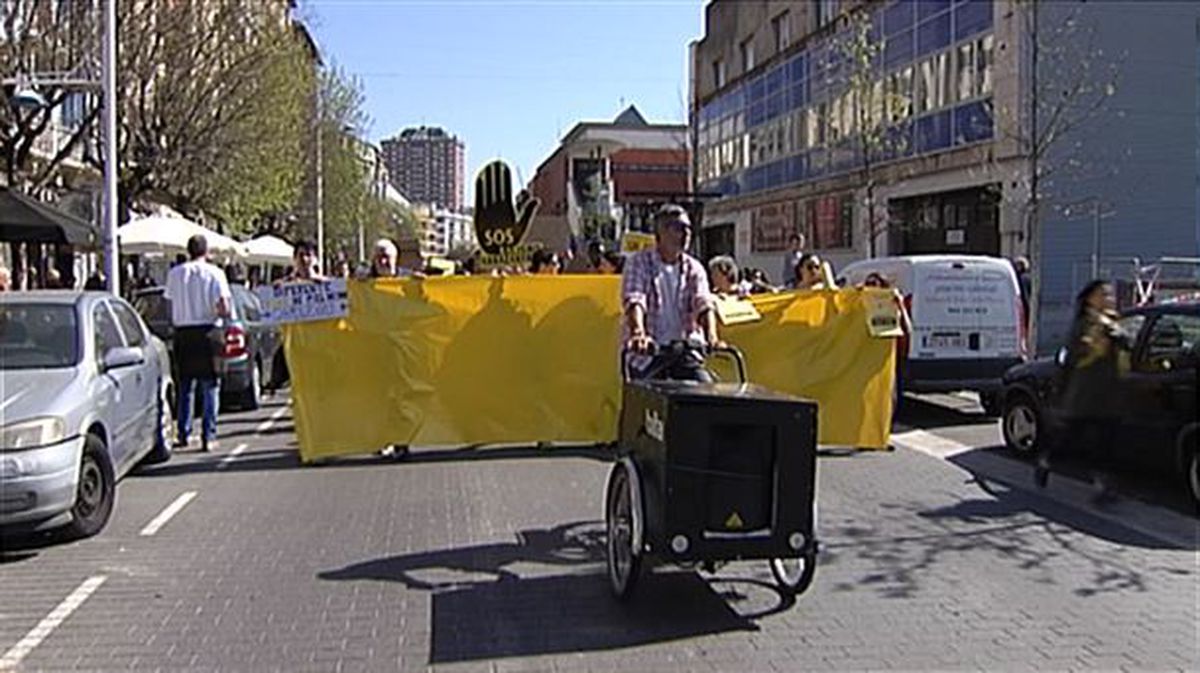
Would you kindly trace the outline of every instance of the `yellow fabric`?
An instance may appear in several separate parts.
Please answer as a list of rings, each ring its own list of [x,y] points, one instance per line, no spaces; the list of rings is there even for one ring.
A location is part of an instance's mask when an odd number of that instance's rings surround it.
[[[390,444],[437,445],[560,442],[613,442],[621,388],[618,364],[620,323],[619,276],[461,277],[350,282],[350,316],[345,320],[287,325],[284,338],[293,387],[293,402],[302,459],[371,452]],[[892,340],[869,337],[861,292],[848,290],[764,295],[754,299],[763,320],[722,328],[724,338],[744,349],[752,380],[775,389],[815,399],[820,403],[819,431],[821,443],[879,448],[888,444],[894,347]]]

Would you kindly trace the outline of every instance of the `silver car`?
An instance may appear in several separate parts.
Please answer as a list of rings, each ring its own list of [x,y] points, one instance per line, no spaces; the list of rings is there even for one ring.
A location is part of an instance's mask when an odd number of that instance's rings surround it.
[[[0,528],[40,530],[65,526],[73,536],[90,536],[102,530],[112,512],[116,482],[140,462],[160,462],[169,459],[172,436],[169,401],[173,386],[166,349],[127,302],[106,293],[69,291],[0,293]]]

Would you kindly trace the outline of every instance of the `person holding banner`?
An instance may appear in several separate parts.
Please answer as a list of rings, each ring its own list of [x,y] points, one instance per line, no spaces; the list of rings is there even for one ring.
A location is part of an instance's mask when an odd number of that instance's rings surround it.
[[[749,282],[741,280],[741,275],[736,262],[730,255],[720,255],[709,260],[708,266],[711,284],[714,293],[720,296],[742,299],[750,295],[752,287]]]
[[[293,245],[293,265],[290,273],[275,283],[277,285],[300,283],[311,283],[323,281],[325,277],[318,272],[316,263],[317,253],[316,245],[312,241],[306,240],[300,240]],[[270,379],[264,388],[267,393],[272,395],[291,379],[283,348],[279,347],[272,358]]]
[[[692,228],[687,212],[679,205],[667,205],[655,215],[656,246],[637,252],[628,257],[622,279],[622,292],[625,321],[624,343],[628,350],[646,356],[651,355],[656,344],[665,345],[676,340],[716,347],[724,346],[718,334],[714,300],[703,264],[685,252],[691,240]],[[675,359],[662,373],[666,378],[707,382],[713,381],[699,353],[692,351],[687,359]],[[664,363],[655,356],[646,365],[644,356],[639,367],[643,372],[657,370]]]

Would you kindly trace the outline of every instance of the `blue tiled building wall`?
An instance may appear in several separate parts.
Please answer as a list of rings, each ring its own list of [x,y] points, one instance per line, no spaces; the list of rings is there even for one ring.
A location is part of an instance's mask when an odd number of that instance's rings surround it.
[[[993,0],[896,0],[873,13],[871,41],[885,40],[879,57],[881,77],[921,61],[925,57],[990,31],[993,26]],[[700,108],[696,120],[702,129],[713,128],[740,115],[741,133],[748,133],[783,115],[831,99],[841,91],[829,91],[828,76],[816,77],[817,64],[829,61],[833,47],[829,41],[811,47],[737,85]],[[909,118],[889,129],[889,138],[876,161],[883,162],[941,151],[992,139],[994,131],[989,99],[972,101]],[[836,146],[810,149],[765,164],[751,166],[703,183],[700,188],[730,197],[816,180],[858,169],[862,157],[852,139],[839,142]],[[915,103],[916,77],[912,85]]]
[[[1162,257],[1200,257],[1200,36],[1200,2],[1087,3],[1084,19],[1094,26],[1093,47],[1121,57],[1115,92],[1100,115],[1051,147],[1046,157],[1055,176],[1045,190],[1047,201],[1040,209],[1041,260],[1035,272],[1041,275],[1038,351],[1051,354],[1067,337],[1075,295],[1089,279],[1095,229],[1090,200],[1099,198],[1104,216],[1101,220],[1101,277],[1131,279],[1133,257],[1150,264]],[[1061,20],[1056,3],[1046,3],[1043,21]],[[1080,204],[1075,215],[1068,217],[1061,208],[1065,204]],[[1079,161],[1080,170],[1069,170],[1068,161]],[[1055,73],[1043,69],[1039,77],[1052,79]]]

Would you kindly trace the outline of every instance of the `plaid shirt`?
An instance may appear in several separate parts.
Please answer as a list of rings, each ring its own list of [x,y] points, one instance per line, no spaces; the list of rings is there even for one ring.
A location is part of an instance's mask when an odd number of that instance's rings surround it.
[[[698,319],[703,312],[714,308],[714,301],[704,267],[698,260],[685,253],[680,257],[680,286],[678,296],[673,298],[663,296],[665,290],[663,280],[664,264],[657,250],[653,248],[634,253],[626,262],[622,282],[623,307],[626,312],[633,305],[641,305],[645,312],[645,323],[648,334],[661,344],[672,340],[698,338],[705,341],[705,336]],[[676,301],[678,306],[684,334],[670,335],[660,333],[660,317],[664,301]],[[628,322],[623,320],[623,334],[626,341],[629,337]]]

